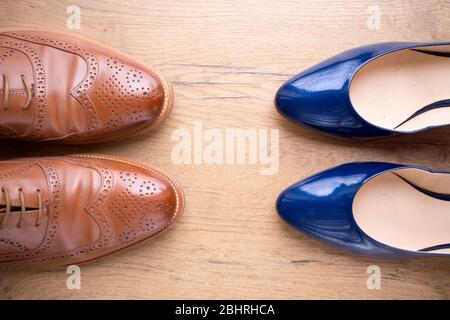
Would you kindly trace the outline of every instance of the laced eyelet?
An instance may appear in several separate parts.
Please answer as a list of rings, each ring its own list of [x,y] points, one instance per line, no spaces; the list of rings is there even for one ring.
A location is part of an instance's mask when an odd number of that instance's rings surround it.
[[[11,203],[8,190],[2,186],[0,189],[3,194],[4,198],[5,205],[6,207],[0,211],[1,214],[0,219],[0,229],[11,214]],[[19,201],[21,210],[19,216],[19,220],[16,226],[17,228],[21,228],[23,225],[23,218],[26,213],[25,194],[22,188],[18,188]],[[37,189],[36,191],[38,199],[38,215],[36,219],[35,226],[38,227],[40,226],[40,221],[44,213],[41,189]]]
[[[21,78],[22,82],[27,94],[27,99],[23,106],[22,105],[22,110],[28,110],[31,104],[32,100],[33,93],[32,92],[32,87],[28,85],[28,83],[26,80],[25,74],[24,76],[22,73]]]
[[[38,189],[36,191],[38,198],[38,206],[39,210],[37,220],[36,218],[35,226],[38,227],[39,227],[41,218],[42,218],[43,214],[43,210],[42,197],[41,191],[42,190]]]
[[[6,74],[4,74],[2,75],[3,81],[3,102],[3,110],[6,111],[8,110],[9,104],[9,83]]]
[[[28,110],[31,105],[32,101],[33,94],[32,85],[30,86],[27,81],[25,75],[21,74],[20,77],[22,81],[23,86],[26,92],[27,99],[23,105],[21,110]],[[2,74],[3,82],[3,110],[6,111],[9,109],[9,99],[10,91],[8,78],[6,74]]]

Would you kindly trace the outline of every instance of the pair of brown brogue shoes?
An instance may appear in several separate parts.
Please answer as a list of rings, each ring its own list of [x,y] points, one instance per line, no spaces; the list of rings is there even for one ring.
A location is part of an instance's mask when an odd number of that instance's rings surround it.
[[[107,255],[154,236],[171,226],[183,210],[183,193],[178,183],[160,170],[122,158],[96,155],[75,155],[59,157],[18,159],[0,162],[0,263],[32,263],[44,265],[64,265],[82,263]],[[170,85],[159,74],[131,58],[95,43],[69,35],[38,31],[0,32],[0,70],[2,81],[0,89],[0,138],[33,141],[50,141],[62,144],[84,144],[108,141],[128,137],[154,128],[170,113],[173,103],[173,93]]]

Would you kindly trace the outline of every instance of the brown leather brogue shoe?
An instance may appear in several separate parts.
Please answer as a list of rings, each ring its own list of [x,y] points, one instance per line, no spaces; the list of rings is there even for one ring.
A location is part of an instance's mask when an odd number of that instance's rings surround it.
[[[170,84],[148,67],[125,55],[91,41],[66,34],[38,31],[25,31],[21,32],[0,32],[0,123],[0,138],[17,139],[37,141],[51,141],[68,144],[81,144],[101,142],[123,138],[149,130],[161,122],[170,112],[173,102],[173,94]]]
[[[84,263],[110,254],[157,235],[171,226],[180,215],[183,209],[183,194],[181,188],[176,181],[160,171],[144,165],[116,157],[93,155],[78,155],[74,156],[22,159],[0,162],[0,263],[31,263],[48,266]]]

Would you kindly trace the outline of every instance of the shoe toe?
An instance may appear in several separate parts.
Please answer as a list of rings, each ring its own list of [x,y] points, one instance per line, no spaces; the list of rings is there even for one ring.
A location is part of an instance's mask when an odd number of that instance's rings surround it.
[[[316,226],[316,229],[324,212],[322,206],[321,202],[316,200],[315,196],[308,194],[307,190],[309,186],[308,184],[301,184],[299,183],[283,191],[280,195],[277,201],[277,211],[282,218],[291,225],[303,231],[307,231],[308,228]]]
[[[123,167],[114,174],[116,183],[114,194],[114,199],[112,199],[109,210],[116,229],[117,239],[122,245],[131,244],[143,240],[163,231],[172,225],[181,213],[183,204],[182,193],[181,189],[174,180],[161,172],[149,168],[145,169],[140,167]]]
[[[158,75],[145,66],[138,63],[128,62],[114,58],[106,59],[106,67],[108,75],[104,80],[97,92],[97,96],[101,105],[109,111],[106,115],[107,120],[105,125],[107,130],[112,131],[119,129],[128,128],[138,125],[146,125],[155,122],[169,109],[168,104],[171,97],[171,91],[168,84]]]
[[[276,207],[279,214],[285,221],[299,230],[321,240],[337,245],[340,241],[346,241],[355,236],[354,231],[354,227],[351,217],[352,213],[351,211],[350,192],[345,183],[334,178],[326,179],[317,179],[313,177],[307,180],[298,183],[288,188],[281,193],[277,201]]]
[[[276,94],[275,102],[278,112],[286,118],[299,124],[318,129],[328,126],[333,126],[335,119],[333,116],[333,109],[330,109],[330,105],[324,98],[324,93],[314,88],[314,75],[305,75],[290,81],[283,85]]]
[[[284,84],[276,94],[275,103],[277,109],[281,115],[297,124],[329,134],[346,137],[350,137],[364,129],[359,117],[354,111],[350,101],[348,93],[349,69],[347,65],[343,64],[334,64],[326,62],[322,64],[301,73]]]

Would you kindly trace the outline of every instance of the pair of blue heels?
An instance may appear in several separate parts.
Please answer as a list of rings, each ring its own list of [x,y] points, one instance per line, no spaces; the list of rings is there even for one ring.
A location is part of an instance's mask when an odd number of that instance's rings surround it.
[[[275,103],[278,110],[284,117],[298,124],[327,134],[343,138],[366,139],[416,133],[450,125],[450,43],[383,43],[352,49],[329,59],[299,74],[284,84],[277,93]],[[355,253],[378,258],[401,258],[429,256],[450,256],[450,172],[414,166],[376,162],[346,164],[325,171],[294,184],[281,193],[277,201],[277,210],[283,219],[301,231],[328,244],[346,249]]]

